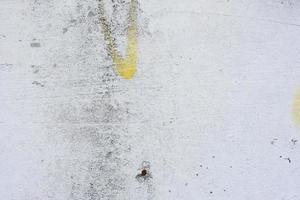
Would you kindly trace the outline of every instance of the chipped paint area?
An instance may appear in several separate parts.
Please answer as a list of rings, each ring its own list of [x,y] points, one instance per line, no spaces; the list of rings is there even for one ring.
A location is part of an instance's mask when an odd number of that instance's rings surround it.
[[[0,0],[0,200],[189,200],[208,199],[215,200],[252,199],[263,200],[267,199],[300,200],[299,163],[299,153],[300,127],[296,125],[299,117],[299,95],[295,96],[300,86],[299,54],[300,50],[300,4],[296,1],[286,0],[280,1],[268,0],[264,1],[200,0],[181,1],[163,0]]]

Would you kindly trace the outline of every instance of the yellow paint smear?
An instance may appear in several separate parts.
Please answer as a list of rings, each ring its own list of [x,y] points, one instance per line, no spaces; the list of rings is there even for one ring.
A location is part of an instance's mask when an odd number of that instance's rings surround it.
[[[120,76],[128,80],[132,79],[136,73],[137,69],[138,53],[138,41],[137,34],[138,36],[137,23],[137,0],[131,0],[129,15],[129,26],[127,34],[127,42],[126,55],[124,59],[118,51],[116,43],[115,44],[115,39],[112,34],[111,27],[109,24],[104,11],[104,5],[102,0],[99,0],[99,5],[100,21],[103,31],[105,40],[108,46],[108,52],[116,66],[116,69]]]
[[[293,116],[297,124],[300,126],[300,91],[299,89],[295,97],[293,105]]]

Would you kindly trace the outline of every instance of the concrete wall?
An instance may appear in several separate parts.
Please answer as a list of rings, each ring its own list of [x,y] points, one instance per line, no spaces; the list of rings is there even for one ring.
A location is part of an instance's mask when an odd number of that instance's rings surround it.
[[[293,0],[140,0],[131,4],[129,0],[108,0],[101,2],[97,0],[0,0],[0,200],[197,200],[202,199],[225,200],[300,200],[300,97],[299,93],[300,83],[300,1]],[[136,67],[136,72],[127,80],[118,69]],[[135,3],[136,12],[131,11]],[[137,13],[137,23],[134,27],[135,18]],[[127,48],[131,43],[131,52]]]

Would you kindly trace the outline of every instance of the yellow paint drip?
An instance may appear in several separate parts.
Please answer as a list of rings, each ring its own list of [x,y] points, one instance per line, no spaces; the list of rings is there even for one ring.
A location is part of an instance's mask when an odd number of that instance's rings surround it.
[[[297,124],[300,125],[300,90],[299,90],[296,95],[295,98],[293,106],[293,116]]]
[[[108,46],[108,52],[112,58],[113,61],[116,66],[116,69],[120,76],[124,78],[129,80],[133,78],[136,73],[137,69],[138,51],[138,41],[137,36],[138,32],[137,27],[137,0],[131,0],[129,15],[129,21],[130,25],[128,29],[127,36],[127,42],[126,55],[124,59],[117,50],[117,46],[115,42],[115,38],[112,35],[111,29],[106,17],[104,10],[104,5],[102,1],[103,0],[99,0],[99,4],[100,20],[104,35],[106,41]]]

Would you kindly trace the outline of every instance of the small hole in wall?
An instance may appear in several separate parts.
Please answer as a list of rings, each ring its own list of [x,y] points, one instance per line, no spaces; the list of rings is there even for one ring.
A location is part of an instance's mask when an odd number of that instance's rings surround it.
[[[136,176],[137,181],[138,179],[138,182],[142,183],[148,181],[152,178],[152,175],[150,171],[150,162],[144,161],[141,165],[141,169],[140,167],[139,172]]]
[[[146,176],[147,175],[147,171],[148,170],[144,169],[142,170],[140,175],[142,176]]]

